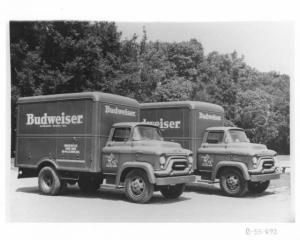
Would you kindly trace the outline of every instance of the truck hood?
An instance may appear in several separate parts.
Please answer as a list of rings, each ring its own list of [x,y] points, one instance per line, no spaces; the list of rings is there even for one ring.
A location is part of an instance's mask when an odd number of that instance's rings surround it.
[[[200,152],[204,152],[209,153],[207,152],[213,153],[217,153],[222,154],[222,153],[226,154],[231,153],[229,154],[246,155],[255,156],[253,155],[260,156],[272,156],[276,155],[276,152],[267,148],[266,145],[253,143],[248,143],[244,142],[242,143],[229,143],[225,145],[225,144],[206,147],[202,147],[197,151]]]
[[[161,154],[170,154],[175,155],[173,154],[186,155],[191,153],[191,151],[190,150],[182,148],[180,144],[178,143],[166,141],[148,140],[144,140],[142,141],[134,141],[133,143],[134,147],[141,149],[150,153]]]
[[[264,156],[271,156],[276,155],[276,152],[272,150],[267,149],[266,145],[262,144],[250,143],[232,143],[228,144],[228,146],[229,150],[230,149],[232,153],[243,154],[251,155]]]

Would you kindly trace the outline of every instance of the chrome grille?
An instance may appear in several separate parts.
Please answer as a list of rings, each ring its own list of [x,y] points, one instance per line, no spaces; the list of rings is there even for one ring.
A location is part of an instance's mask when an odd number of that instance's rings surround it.
[[[177,161],[173,163],[172,168],[172,169],[176,171],[180,171],[185,170],[185,169],[187,166],[187,161]]]
[[[274,165],[274,161],[264,161],[263,164],[263,168],[265,169],[269,169],[273,167]]]
[[[265,169],[269,169],[273,168],[275,164],[273,158],[270,157],[267,157],[259,159],[262,161],[262,168]]]

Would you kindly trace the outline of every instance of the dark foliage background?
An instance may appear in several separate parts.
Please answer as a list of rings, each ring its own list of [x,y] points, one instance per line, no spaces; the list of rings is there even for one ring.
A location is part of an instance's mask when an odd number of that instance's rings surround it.
[[[227,121],[227,125],[236,125],[245,129],[252,142],[261,142],[281,154],[288,154],[290,150],[289,107],[289,76],[275,72],[260,72],[246,64],[242,56],[235,52],[228,54],[221,54],[213,51],[205,56],[202,45],[196,38],[186,42],[152,42],[147,40],[147,34],[144,28],[141,40],[134,34],[131,39],[121,40],[121,34],[114,22],[80,22],[59,21],[55,22],[10,22],[11,79],[11,111],[12,133],[12,155],[15,148],[16,108],[16,101],[18,97],[72,92],[93,91],[100,91],[113,93],[134,98],[141,102],[184,100],[206,101],[218,104],[225,108]]]

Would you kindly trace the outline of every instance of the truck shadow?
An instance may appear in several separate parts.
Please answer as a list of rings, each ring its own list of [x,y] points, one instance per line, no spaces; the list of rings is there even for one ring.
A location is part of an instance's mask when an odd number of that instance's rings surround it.
[[[229,197],[225,195],[224,195],[221,190],[220,187],[217,187],[213,185],[207,185],[199,183],[194,183],[186,186],[185,191],[188,192],[193,192],[201,194],[212,195],[216,195],[224,197]],[[257,194],[247,193],[241,198],[255,198],[265,196],[277,194],[276,193],[275,191],[267,190],[265,192]]]
[[[51,196],[54,197],[67,197],[76,198],[97,199],[117,201],[122,201],[130,203],[126,197],[124,193],[124,190],[120,189],[106,189],[100,188],[97,192],[93,193],[85,193],[79,190],[79,188],[75,186],[73,188],[73,186],[65,189],[57,196]],[[187,197],[181,196],[176,199],[167,199],[162,196],[159,192],[155,192],[153,196],[149,202],[149,204],[170,204],[185,201],[192,199]],[[24,193],[40,195],[40,196],[44,196],[44,195],[40,193],[38,187],[24,187],[16,189],[16,192],[20,192]]]

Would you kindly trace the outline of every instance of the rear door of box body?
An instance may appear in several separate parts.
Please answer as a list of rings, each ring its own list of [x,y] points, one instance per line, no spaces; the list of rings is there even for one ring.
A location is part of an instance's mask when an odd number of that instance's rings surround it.
[[[74,99],[70,100],[49,101],[26,103],[22,103],[18,105],[18,120],[17,143],[17,160],[16,165],[20,167],[35,167],[44,159],[51,159],[55,161],[59,169],[79,171],[88,171],[93,170],[92,158],[93,151],[92,147],[95,139],[93,132],[95,132],[95,103],[90,99]]]
[[[133,154],[134,154],[131,150],[131,143],[127,142],[110,143],[111,146],[108,151],[104,152],[102,150],[105,146],[107,142],[113,123],[130,122],[139,122],[139,108],[136,106],[131,106],[123,104],[108,102],[100,102],[99,105],[100,110],[99,113],[100,126],[99,124],[100,140],[99,147],[101,159],[99,166],[104,173],[111,174],[116,174],[118,167],[125,161],[133,161]]]

